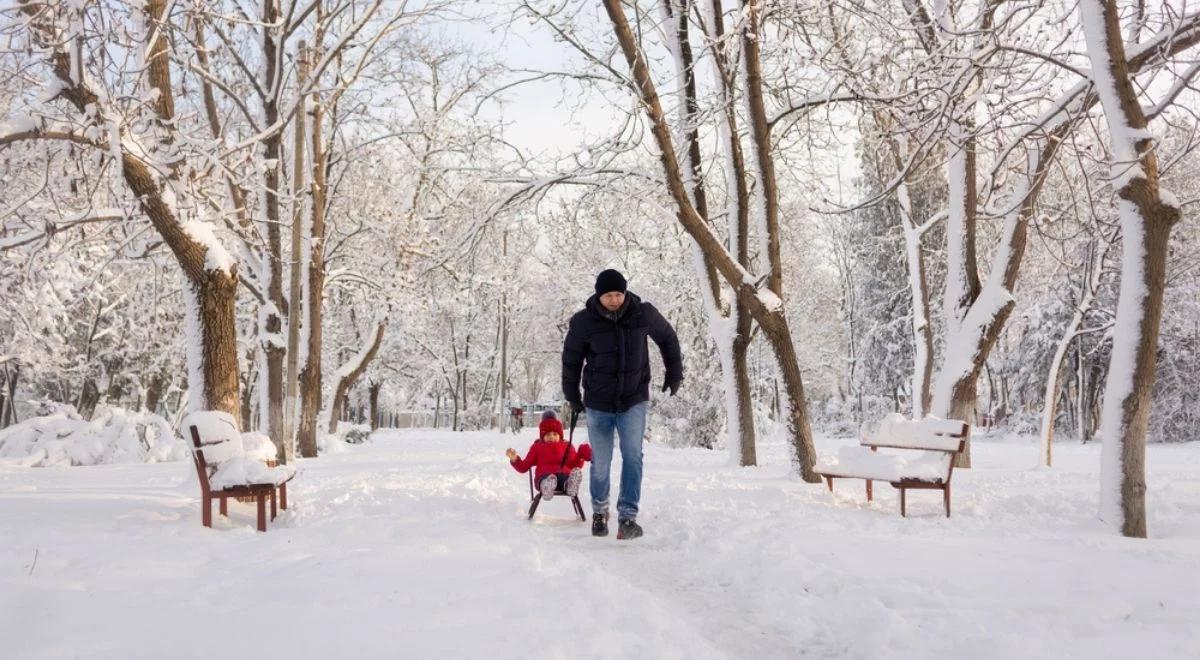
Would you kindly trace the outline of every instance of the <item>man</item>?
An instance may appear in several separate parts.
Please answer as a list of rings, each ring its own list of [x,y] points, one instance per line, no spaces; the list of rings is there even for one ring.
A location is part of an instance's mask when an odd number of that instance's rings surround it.
[[[615,432],[619,437],[622,467],[617,506],[618,520],[617,539],[633,539],[642,535],[642,528],[636,523],[642,478],[642,442],[645,429],[651,377],[647,337],[654,340],[662,354],[666,372],[662,391],[676,395],[683,378],[680,346],[674,329],[653,306],[627,290],[626,278],[618,271],[609,269],[599,273],[595,283],[595,293],[571,319],[564,343],[562,379],[565,397],[575,411],[585,410],[593,463],[590,474],[590,488],[594,515],[592,529],[593,536],[606,536],[608,532],[610,477]],[[584,393],[580,395],[581,374]]]

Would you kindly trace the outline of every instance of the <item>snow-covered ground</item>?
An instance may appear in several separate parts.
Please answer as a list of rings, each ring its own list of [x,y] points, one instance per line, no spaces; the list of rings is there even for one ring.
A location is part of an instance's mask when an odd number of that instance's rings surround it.
[[[1200,443],[1150,447],[1149,540],[1125,540],[1095,520],[1100,447],[1057,445],[1054,470],[1030,470],[1037,451],[1032,442],[975,442],[975,469],[955,472],[954,518],[944,519],[938,492],[913,492],[908,520],[899,518],[895,490],[877,485],[875,503],[865,504],[861,482],[839,481],[835,495],[790,476],[782,445],[761,447],[764,468],[734,469],[724,453],[648,446],[641,519],[648,536],[632,542],[593,538],[564,501],[546,502],[532,524],[526,521],[527,481],[508,467],[501,452],[510,443],[523,453],[532,437],[417,431],[377,433],[374,443],[304,462],[291,490],[292,507],[264,535],[254,532],[252,507],[231,503],[232,520],[202,529],[191,462],[62,468],[0,468],[0,656],[22,660],[78,658],[797,658],[1197,658],[1200,635]],[[834,453],[840,441],[820,439],[819,450]]]

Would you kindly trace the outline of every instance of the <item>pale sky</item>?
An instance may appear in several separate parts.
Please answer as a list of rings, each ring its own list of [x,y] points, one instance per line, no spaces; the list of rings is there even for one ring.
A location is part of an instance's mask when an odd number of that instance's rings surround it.
[[[616,131],[633,101],[628,93],[607,84],[593,89],[559,80],[524,83],[505,92],[503,105],[492,103],[483,109],[482,115],[502,119],[505,123],[505,137],[512,143],[544,163],[555,156],[576,153],[588,142],[609,137]],[[586,69],[584,59],[569,44],[554,41],[549,27],[523,18],[509,23],[506,19],[516,4],[513,0],[485,0],[471,5],[479,19],[454,24],[455,36],[516,69],[570,71]],[[815,171],[801,178],[819,181],[827,192],[820,195],[830,202],[848,204],[854,201],[857,194],[850,183],[859,173],[859,164],[854,149],[857,133],[852,114],[835,109],[831,118],[841,126],[824,137],[824,146],[803,154],[803,160]],[[817,205],[828,209],[830,204],[812,200]],[[606,24],[599,21],[594,29],[603,29]],[[618,62],[624,72],[624,61],[618,57]],[[602,22],[603,14],[601,10],[597,20]],[[660,89],[660,95],[670,90]]]
[[[501,96],[503,104],[490,103],[482,109],[483,116],[502,119],[505,123],[505,138],[529,154],[565,154],[578,151],[581,144],[610,135],[616,128],[624,110],[612,102],[619,97],[614,93],[607,100],[579,85],[558,79],[525,83],[506,90]],[[572,71],[582,69],[582,57],[568,44],[554,41],[548,28],[543,23],[532,24],[526,19],[514,20],[507,26],[505,18],[515,3],[501,0],[476,3],[481,19],[453,25],[457,37],[490,54],[513,69]],[[510,78],[515,80],[534,75],[515,73]]]

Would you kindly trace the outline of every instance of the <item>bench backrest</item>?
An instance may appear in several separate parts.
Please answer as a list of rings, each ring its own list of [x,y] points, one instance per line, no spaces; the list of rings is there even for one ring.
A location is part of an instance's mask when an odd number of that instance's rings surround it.
[[[945,483],[949,482],[953,471],[954,457],[964,451],[969,435],[969,427],[966,423],[956,420],[944,420],[936,418],[928,418],[921,420],[909,420],[898,414],[892,414],[885,418],[876,432],[860,439],[860,445],[873,448],[886,448],[918,450],[932,452],[940,452],[945,454]]]
[[[209,467],[204,456],[198,428],[193,424],[189,429],[192,440],[193,449],[192,454],[202,492],[206,494],[211,492],[209,481]]]
[[[226,413],[214,411],[191,412],[184,421],[191,437],[193,457],[202,491],[206,493],[211,492],[210,480],[220,464],[229,459],[245,455],[241,436],[232,417]]]

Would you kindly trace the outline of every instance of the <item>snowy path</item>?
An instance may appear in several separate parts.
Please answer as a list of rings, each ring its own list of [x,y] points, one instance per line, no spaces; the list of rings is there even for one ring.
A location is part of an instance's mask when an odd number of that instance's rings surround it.
[[[1200,635],[1200,444],[1151,448],[1150,541],[1117,538],[1094,521],[1099,447],[1060,446],[1053,472],[1030,471],[1033,445],[978,442],[975,469],[955,473],[955,518],[943,519],[938,493],[914,493],[908,520],[899,519],[894,490],[879,487],[875,504],[865,504],[860,482],[841,482],[835,495],[788,477],[782,445],[764,447],[766,468],[729,468],[724,453],[648,447],[642,518],[648,536],[632,543],[592,538],[564,501],[546,502],[533,525],[524,520],[528,486],[501,458],[505,445],[528,446],[503,435],[417,431],[385,434],[372,445],[302,463],[289,510],[266,536],[253,532],[251,507],[232,505],[233,521],[210,531],[200,527],[195,482],[183,463],[58,469],[0,468],[0,634],[7,658],[472,658],[933,658],[1195,658]],[[821,441],[822,451],[835,451],[836,441]]]

